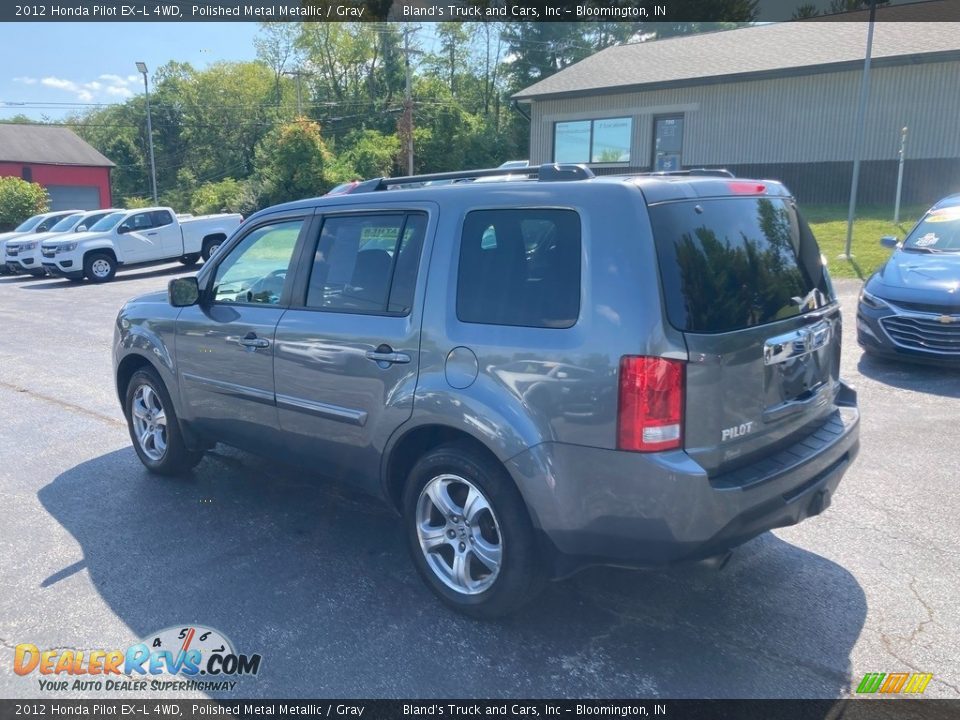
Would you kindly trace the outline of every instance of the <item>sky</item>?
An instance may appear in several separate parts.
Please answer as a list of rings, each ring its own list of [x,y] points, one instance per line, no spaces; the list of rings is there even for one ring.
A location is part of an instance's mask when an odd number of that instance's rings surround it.
[[[68,113],[82,110],[90,104],[120,102],[143,91],[143,80],[136,68],[135,61],[145,61],[150,72],[171,60],[188,62],[198,68],[220,61],[241,61],[255,59],[253,41],[258,29],[257,23],[81,23],[0,23],[0,120],[21,113],[35,119],[59,120]]]

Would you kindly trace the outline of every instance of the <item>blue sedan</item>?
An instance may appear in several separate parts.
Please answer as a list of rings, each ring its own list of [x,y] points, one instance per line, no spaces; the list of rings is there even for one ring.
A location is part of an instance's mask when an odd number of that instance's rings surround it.
[[[892,255],[865,283],[860,295],[857,314],[857,340],[866,353],[940,364],[960,364],[960,194],[947,197],[930,208],[901,244],[893,237],[881,238],[883,244],[894,248]]]

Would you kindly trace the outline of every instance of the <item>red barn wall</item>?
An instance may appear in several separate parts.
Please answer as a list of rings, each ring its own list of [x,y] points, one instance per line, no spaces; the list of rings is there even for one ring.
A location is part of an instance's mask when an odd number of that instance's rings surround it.
[[[100,208],[108,208],[112,206],[112,201],[110,185],[110,169],[105,167],[53,165],[13,162],[0,162],[0,176],[8,176],[23,177],[23,167],[31,168],[32,180],[44,187],[60,185],[73,186],[95,186],[99,188]]]

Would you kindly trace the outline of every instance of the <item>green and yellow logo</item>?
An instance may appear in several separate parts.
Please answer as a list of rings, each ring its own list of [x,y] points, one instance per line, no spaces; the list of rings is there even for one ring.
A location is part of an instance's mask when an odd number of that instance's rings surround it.
[[[875,693],[898,694],[922,694],[934,675],[927,673],[867,673],[863,678],[856,691],[857,694],[871,694]]]

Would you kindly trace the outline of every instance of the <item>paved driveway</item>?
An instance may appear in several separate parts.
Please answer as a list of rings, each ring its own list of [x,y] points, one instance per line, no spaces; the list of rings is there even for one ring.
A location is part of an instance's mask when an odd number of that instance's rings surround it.
[[[272,697],[833,697],[847,694],[865,672],[923,671],[935,674],[926,695],[960,698],[960,502],[957,442],[960,374],[864,360],[851,335],[857,283],[838,282],[846,313],[844,375],[859,388],[863,418],[861,455],[823,517],[760,537],[741,549],[723,572],[695,565],[648,573],[596,568],[551,586],[535,605],[506,621],[483,623],[463,619],[440,606],[414,575],[395,515],[371,500],[315,481],[308,473],[221,446],[186,480],[162,480],[146,475],[131,449],[112,385],[109,353],[113,319],[124,298],[161,287],[184,268],[177,265],[122,275],[105,286],[0,278],[0,697],[40,697],[37,679],[14,676],[11,649],[18,643],[82,649],[124,648],[151,632],[187,622],[219,628],[244,652],[263,654],[262,672],[234,695]]]

